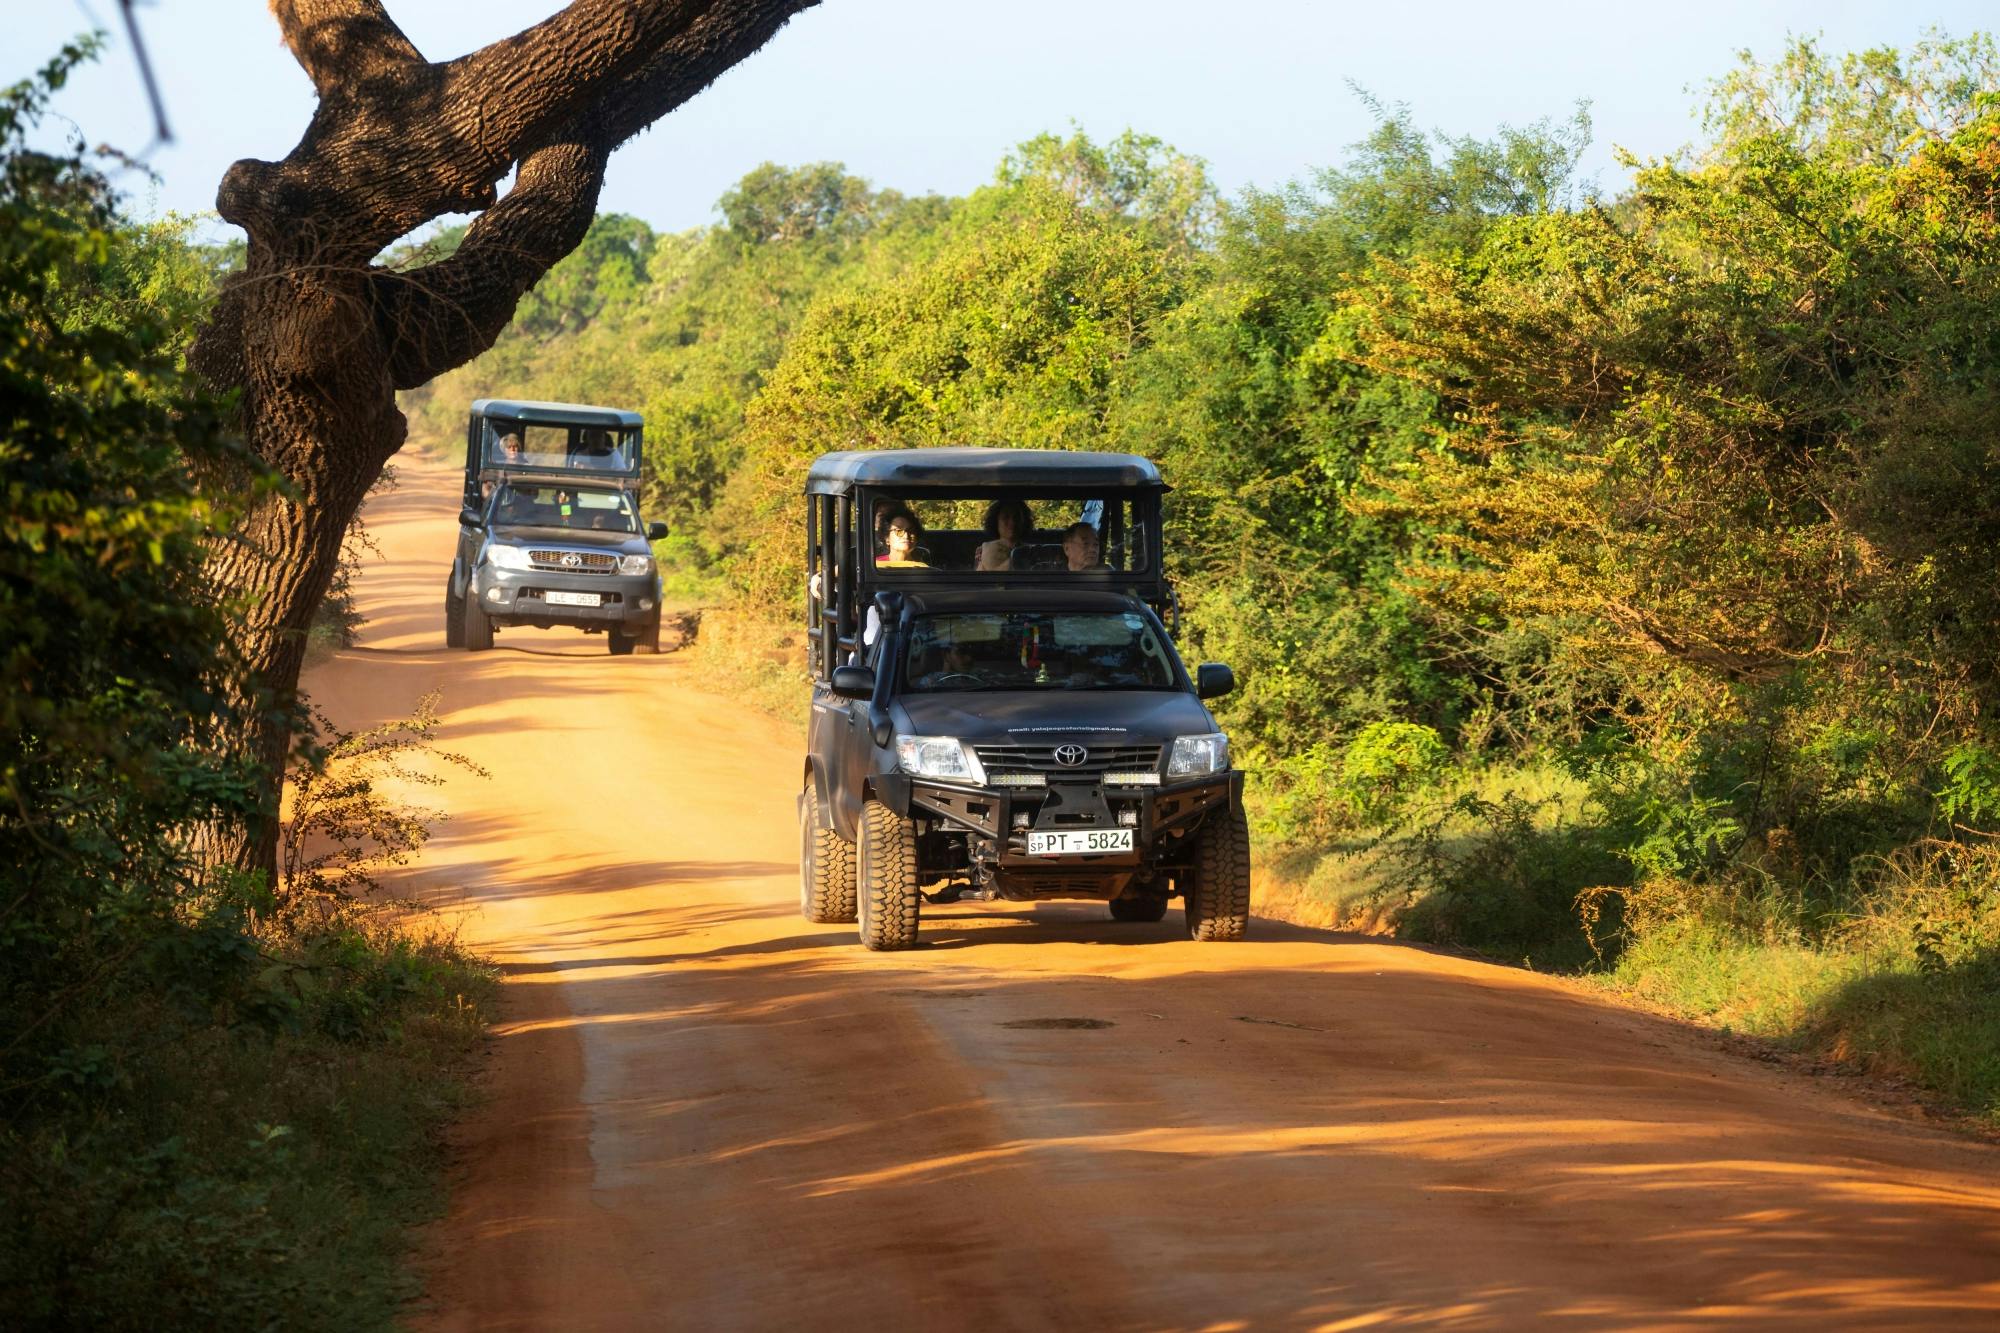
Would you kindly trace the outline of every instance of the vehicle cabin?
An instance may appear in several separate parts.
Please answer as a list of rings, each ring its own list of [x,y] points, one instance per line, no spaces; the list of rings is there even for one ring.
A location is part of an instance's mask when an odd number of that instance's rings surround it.
[[[503,399],[479,399],[472,404],[468,423],[463,505],[469,510],[480,511],[496,486],[509,481],[556,485],[562,483],[635,492],[639,485],[642,457],[642,418],[638,413],[599,406]]]
[[[818,457],[808,473],[806,529],[808,573],[806,607],[812,674],[823,682],[858,650],[868,608],[880,593],[948,590],[1053,589],[1127,594],[1151,606],[1170,626],[1176,618],[1174,597],[1162,565],[1161,497],[1169,491],[1151,460],[1128,454],[978,447],[832,452]],[[891,554],[887,529],[898,515],[913,516],[921,531]]]

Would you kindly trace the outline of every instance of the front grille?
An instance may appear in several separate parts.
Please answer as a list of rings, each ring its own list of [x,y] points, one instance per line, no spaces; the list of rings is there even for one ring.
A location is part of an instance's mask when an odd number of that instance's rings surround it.
[[[528,555],[535,569],[552,572],[587,574],[609,574],[616,571],[618,564],[618,556],[600,552],[572,551],[553,549],[530,549]]]
[[[1087,758],[1079,765],[1063,765],[1055,759],[1056,746],[975,745],[975,753],[988,776],[1032,773],[1058,780],[1069,777],[1082,779],[1097,778],[1108,772],[1157,772],[1163,747],[1157,745],[1123,746],[1087,746]]]

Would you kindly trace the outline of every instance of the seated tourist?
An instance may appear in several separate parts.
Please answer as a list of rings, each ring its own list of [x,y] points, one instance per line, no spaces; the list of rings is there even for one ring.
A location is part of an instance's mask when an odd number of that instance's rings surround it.
[[[1073,573],[1109,569],[1101,560],[1101,543],[1097,530],[1087,522],[1076,522],[1066,530],[1061,543],[1068,570]]]
[[[998,572],[1010,569],[1015,548],[1032,534],[1034,525],[1032,511],[1026,502],[1016,499],[994,501],[985,512],[983,525],[987,540],[979,546],[975,559],[975,570],[983,572]]]

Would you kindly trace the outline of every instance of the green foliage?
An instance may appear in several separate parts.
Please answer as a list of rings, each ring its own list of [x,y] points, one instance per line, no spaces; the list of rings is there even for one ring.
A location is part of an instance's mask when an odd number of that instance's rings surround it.
[[[196,469],[249,471],[223,438],[218,409],[189,384],[178,363],[203,278],[171,226],[123,229],[108,186],[75,149],[53,157],[26,148],[25,136],[70,70],[94,49],[87,43],[69,48],[38,79],[0,93],[0,617],[9,627],[0,652],[0,855],[14,870],[0,913],[0,1019],[9,1079],[31,1086],[63,1066],[63,1018],[120,986],[146,957],[179,986],[221,981],[242,961],[231,925],[243,911],[242,885],[197,883],[184,838],[162,835],[249,809],[253,777],[204,748],[227,704],[226,616],[200,578],[207,544],[224,533],[231,512],[196,480]]]
[[[225,409],[192,384],[181,362],[222,258],[190,245],[182,221],[130,225],[80,147],[37,153],[25,142],[52,94],[96,44],[70,46],[37,78],[0,93],[0,623],[0,856],[9,868],[0,914],[0,1325],[8,1328],[389,1327],[407,1290],[396,1273],[403,1229],[433,1201],[432,1142],[481,1028],[475,1001],[487,982],[451,942],[357,910],[296,912],[265,884],[202,873],[192,851],[206,828],[254,809],[257,775],[214,754],[211,738],[233,723],[230,700],[255,695],[229,653],[232,607],[216,601],[203,578],[208,552],[227,540],[235,507],[269,481],[224,434]]]

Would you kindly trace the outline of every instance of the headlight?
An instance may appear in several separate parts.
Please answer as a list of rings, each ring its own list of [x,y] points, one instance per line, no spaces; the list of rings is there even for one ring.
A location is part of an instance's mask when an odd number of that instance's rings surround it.
[[[532,568],[527,551],[521,548],[505,544],[493,543],[486,546],[485,559],[496,568],[512,570],[527,570]]]
[[[653,565],[652,557],[644,555],[621,555],[619,559],[619,573],[626,575],[643,575],[651,572]]]
[[[905,773],[916,776],[984,784],[983,770],[976,758],[957,737],[902,736],[897,738],[898,767]]]
[[[1227,736],[1220,732],[1179,737],[1174,740],[1167,767],[1169,777],[1193,776],[1226,771],[1229,767],[1229,748]]]

